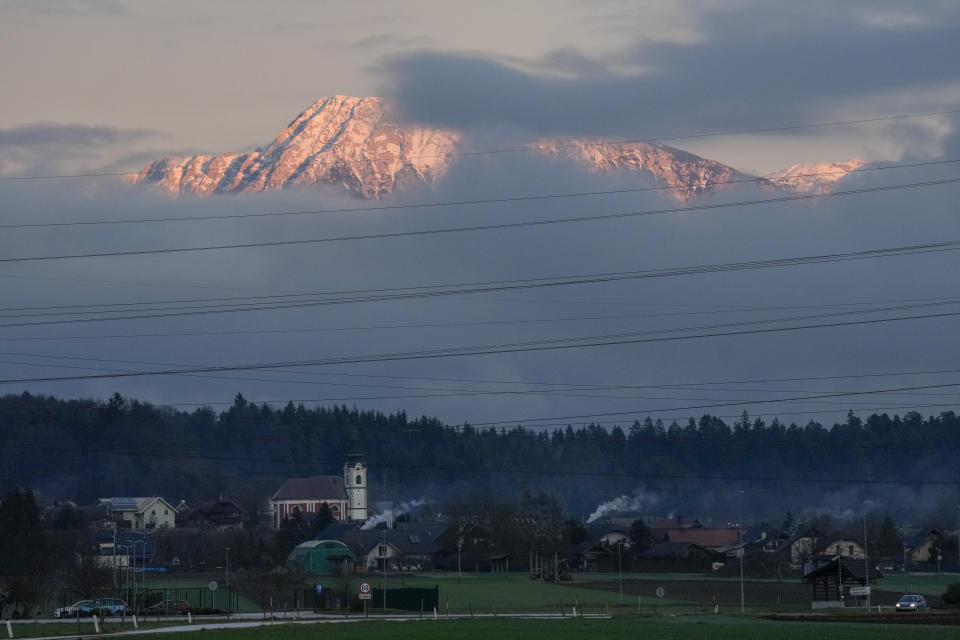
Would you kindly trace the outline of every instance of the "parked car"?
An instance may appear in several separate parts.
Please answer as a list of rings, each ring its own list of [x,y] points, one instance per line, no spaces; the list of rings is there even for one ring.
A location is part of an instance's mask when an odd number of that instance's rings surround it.
[[[122,600],[115,598],[103,598],[96,601],[95,605],[95,609],[99,611],[102,616],[111,616],[122,615],[126,612],[127,604]]]
[[[54,617],[61,618],[91,616],[96,606],[96,602],[92,600],[82,600],[76,602],[69,606],[56,608],[54,611]]]
[[[167,600],[156,603],[145,610],[153,615],[168,613],[169,614],[180,614],[185,615],[191,608],[187,600]]]
[[[895,605],[895,611],[911,611],[916,612],[928,610],[928,604],[923,595],[915,594],[904,594]]]

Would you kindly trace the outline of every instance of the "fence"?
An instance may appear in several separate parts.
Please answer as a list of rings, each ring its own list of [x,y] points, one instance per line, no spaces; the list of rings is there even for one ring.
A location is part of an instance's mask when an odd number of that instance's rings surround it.
[[[439,586],[432,588],[404,588],[386,589],[386,608],[416,611],[430,611],[435,607],[439,607]],[[384,590],[373,588],[370,606],[375,608],[384,606]]]
[[[109,598],[122,600],[126,605],[126,614],[172,615],[186,613],[170,603],[177,601],[186,601],[191,612],[198,615],[211,614],[229,614],[237,612],[239,603],[239,593],[232,587],[219,588],[214,591],[204,587],[185,587],[181,588],[147,589],[106,589],[83,595],[77,590],[60,590],[55,607],[59,608],[68,607],[79,601],[88,600],[94,601]]]

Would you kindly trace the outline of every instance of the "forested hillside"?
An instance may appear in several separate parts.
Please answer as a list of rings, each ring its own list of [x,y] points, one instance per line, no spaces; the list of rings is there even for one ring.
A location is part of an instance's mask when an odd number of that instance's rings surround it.
[[[749,489],[748,506],[757,515],[843,503],[855,509],[862,498],[880,499],[896,511],[911,508],[919,517],[948,501],[960,478],[956,463],[959,418],[952,412],[925,418],[919,414],[854,416],[831,428],[814,422],[801,426],[743,416],[731,425],[709,414],[680,425],[644,418],[608,429],[597,425],[537,432],[527,428],[487,429],[446,425],[434,418],[370,412],[344,407],[256,406],[239,396],[229,409],[219,413],[209,408],[181,411],[115,396],[106,402],[27,395],[0,397],[0,434],[3,489],[30,486],[42,497],[72,499],[82,504],[110,495],[163,495],[172,500],[195,500],[228,493],[254,508],[286,477],[338,473],[355,433],[371,467],[371,499],[444,498],[455,492],[481,491],[514,496],[527,489],[553,491],[573,515],[588,515],[600,501],[642,490],[644,509],[661,512],[729,513],[736,489]]]

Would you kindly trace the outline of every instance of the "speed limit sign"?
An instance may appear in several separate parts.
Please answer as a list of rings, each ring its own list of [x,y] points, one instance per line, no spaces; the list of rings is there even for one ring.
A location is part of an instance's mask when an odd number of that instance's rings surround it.
[[[371,592],[371,587],[369,583],[365,582],[361,582],[359,587],[360,593],[365,594],[367,594]]]

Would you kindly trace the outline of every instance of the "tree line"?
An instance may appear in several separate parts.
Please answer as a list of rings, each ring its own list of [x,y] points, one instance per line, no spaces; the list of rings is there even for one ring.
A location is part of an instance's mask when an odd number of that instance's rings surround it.
[[[844,421],[829,426],[813,421],[800,425],[742,415],[731,423],[709,414],[680,423],[648,417],[610,427],[597,424],[542,430],[521,425],[505,428],[476,428],[469,424],[449,425],[434,417],[361,410],[353,406],[253,405],[239,393],[231,407],[219,412],[206,406],[188,412],[115,395],[105,401],[25,394],[0,397],[0,488],[32,487],[40,497],[71,499],[83,504],[111,495],[163,495],[169,500],[195,501],[229,494],[255,513],[285,478],[322,474],[341,475],[343,461],[355,438],[368,461],[371,501],[425,496],[439,500],[476,489],[519,498],[524,492],[548,491],[559,496],[566,510],[582,519],[601,501],[642,488],[657,495],[656,510],[692,513],[721,504],[734,519],[735,489],[748,490],[748,514],[782,513],[785,502],[795,508],[818,504],[824,493],[875,487],[876,494],[902,496],[892,511],[910,508],[931,510],[956,501],[946,496],[939,502],[937,487],[953,490],[960,479],[955,450],[960,420],[952,410],[935,416],[872,414],[863,419],[851,412]]]

